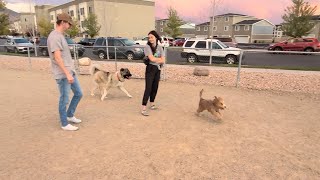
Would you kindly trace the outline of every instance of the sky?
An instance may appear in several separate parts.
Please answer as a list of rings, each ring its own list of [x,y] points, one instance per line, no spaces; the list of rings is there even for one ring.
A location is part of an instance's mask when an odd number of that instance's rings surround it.
[[[284,13],[284,9],[288,6],[292,4],[291,0],[216,0],[214,11],[213,10],[213,0],[155,0],[155,17],[160,18],[167,18],[167,10],[169,6],[171,6],[176,9],[179,15],[183,20],[192,22],[196,23],[200,23],[207,22],[213,14],[217,15],[227,13],[236,13],[248,15],[258,17],[256,18],[266,19],[270,21],[275,24],[278,24],[282,22],[282,18],[281,17]],[[25,11],[29,12],[30,8],[20,4],[12,4],[14,3],[29,2],[41,5],[44,4],[53,4],[57,5],[65,3],[71,0],[4,0],[8,3],[7,8],[18,11]],[[320,14],[320,0],[305,0],[314,6],[318,6],[317,14]]]

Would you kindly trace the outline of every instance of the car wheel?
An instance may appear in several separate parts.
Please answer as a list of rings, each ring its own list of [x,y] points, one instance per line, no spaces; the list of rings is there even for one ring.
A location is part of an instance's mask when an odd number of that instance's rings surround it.
[[[14,48],[14,53],[18,53],[18,49],[16,48]]]
[[[48,54],[47,50],[43,49],[42,51],[41,49],[41,54],[44,56],[48,56]]]
[[[101,50],[98,54],[98,57],[101,59],[105,59],[106,58],[106,54],[102,51]]]
[[[4,47],[4,48],[6,52],[10,52],[10,50],[6,47]]]
[[[314,49],[312,48],[307,48],[303,51],[308,52],[314,52]]]
[[[235,55],[227,55],[225,58],[227,64],[235,64],[235,63],[237,59]]]
[[[274,51],[282,51],[282,48],[280,47],[276,47],[275,46]]]
[[[196,60],[198,60],[196,55],[194,54],[189,54],[187,57],[187,59],[189,63],[194,63],[198,61]]]
[[[132,52],[128,52],[127,55],[127,59],[130,60],[134,60],[134,54]]]

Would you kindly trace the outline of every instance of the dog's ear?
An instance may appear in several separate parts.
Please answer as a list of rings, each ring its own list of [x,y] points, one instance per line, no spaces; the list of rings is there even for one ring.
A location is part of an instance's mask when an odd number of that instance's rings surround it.
[[[120,71],[124,71],[124,68],[121,68]]]
[[[215,99],[219,99],[215,96],[214,97]]]

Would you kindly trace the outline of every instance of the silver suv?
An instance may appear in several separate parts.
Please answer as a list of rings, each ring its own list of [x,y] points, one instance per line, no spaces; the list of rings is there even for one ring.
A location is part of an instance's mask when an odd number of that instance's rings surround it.
[[[34,52],[34,48],[32,43],[31,43],[27,40],[23,38],[8,38],[6,42],[4,47],[7,52],[23,53],[27,53],[28,51],[28,46],[30,51],[30,52]]]
[[[210,58],[210,48],[211,46],[212,48],[211,53],[211,54],[213,61],[217,62],[224,62],[228,64],[233,64],[238,62],[241,51],[241,49],[227,46],[227,45],[216,39],[207,39],[195,38],[191,38],[186,41],[183,46],[183,50],[181,54],[181,58],[186,58],[189,63],[193,63],[197,62],[204,61],[208,62]],[[211,44],[211,43],[212,42],[212,47]]]

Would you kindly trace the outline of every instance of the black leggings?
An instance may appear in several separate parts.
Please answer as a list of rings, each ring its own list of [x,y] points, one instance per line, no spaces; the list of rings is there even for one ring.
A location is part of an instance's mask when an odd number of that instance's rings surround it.
[[[149,64],[149,65],[146,66],[145,79],[145,89],[142,104],[144,106],[146,106],[149,99],[150,97],[150,102],[154,102],[155,98],[157,94],[158,87],[160,78],[160,74],[161,72],[158,68],[157,66]]]

